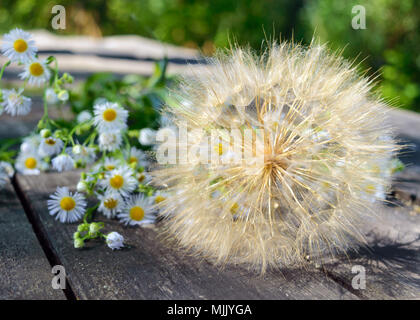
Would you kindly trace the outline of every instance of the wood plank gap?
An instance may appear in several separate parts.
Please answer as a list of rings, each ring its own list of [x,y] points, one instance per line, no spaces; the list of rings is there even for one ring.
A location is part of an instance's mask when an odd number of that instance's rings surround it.
[[[24,193],[23,194],[15,175],[11,180],[12,185],[15,191],[17,196],[21,203],[28,220],[31,225],[41,247],[48,261],[52,267],[56,265],[63,265],[60,260],[58,256],[55,252],[48,238],[46,231],[43,227],[37,215],[34,213],[28,200]],[[67,277],[66,278],[66,288],[62,290],[64,294],[68,300],[77,300],[71,285]]]
[[[359,291],[361,290],[357,290],[347,283],[346,280],[341,278],[335,274],[334,274],[327,269],[325,268],[323,268],[323,272],[324,272],[326,276],[335,282],[346,290],[350,292],[362,300],[369,300],[369,297],[366,296]]]

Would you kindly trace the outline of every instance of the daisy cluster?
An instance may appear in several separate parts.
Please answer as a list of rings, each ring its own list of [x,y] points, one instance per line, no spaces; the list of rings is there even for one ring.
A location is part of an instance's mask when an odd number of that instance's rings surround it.
[[[93,115],[86,111],[78,115],[78,123],[72,130],[86,126],[91,130],[83,144],[75,143],[76,138],[68,135],[64,140],[73,145],[66,148],[61,140],[56,138],[62,150],[61,154],[52,160],[53,167],[59,171],[72,169],[76,163],[80,166],[86,166],[90,169],[81,173],[81,178],[77,185],[77,192],[71,193],[67,187],[59,187],[48,202],[49,213],[62,223],[80,221],[83,217],[83,221],[78,227],[74,235],[74,247],[82,248],[87,240],[104,237],[108,245],[113,249],[118,249],[122,246],[115,245],[121,238],[114,233],[110,236],[106,236],[99,231],[104,227],[104,223],[90,222],[94,211],[102,213],[106,218],[117,219],[126,226],[140,226],[155,223],[155,204],[165,199],[165,195],[161,192],[148,185],[150,177],[147,171],[150,165],[150,159],[144,151],[131,145],[130,141],[133,137],[128,134],[128,111],[118,104],[101,99],[93,108]],[[139,141],[149,145],[153,143],[151,137],[152,129],[147,128],[138,132]],[[97,201],[96,205],[88,209],[84,194],[95,197]]]
[[[62,223],[71,223],[80,222],[74,235],[74,246],[81,249],[89,239],[103,239],[111,249],[119,249],[123,247],[124,237],[116,232],[103,234],[104,222],[93,222],[95,212],[100,213],[109,219],[117,219],[126,226],[140,226],[154,223],[156,215],[155,204],[164,200],[166,195],[150,186],[150,177],[148,171],[151,163],[150,158],[141,148],[148,148],[154,144],[156,132],[151,128],[137,129],[128,128],[129,111],[121,103],[99,98],[76,115],[76,119],[69,122],[52,120],[47,112],[50,106],[69,100],[70,92],[63,89],[63,85],[73,82],[73,78],[68,74],[59,75],[57,60],[52,56],[44,60],[39,59],[36,46],[31,34],[19,29],[15,29],[3,36],[2,52],[9,60],[1,70],[0,79],[6,67],[14,63],[23,68],[19,78],[24,80],[23,88],[0,91],[0,113],[4,111],[12,116],[28,114],[31,108],[31,99],[23,95],[26,83],[43,87],[44,114],[33,133],[22,139],[16,159],[9,158],[18,173],[25,175],[36,175],[46,171],[61,172],[84,168],[75,192],[67,186],[59,186],[49,199],[47,204],[50,215]],[[10,163],[0,163],[0,188],[15,173]],[[96,204],[91,205],[87,198],[96,200]]]
[[[61,88],[61,85],[67,82],[72,82],[72,77],[65,73],[60,79],[58,76],[57,68],[53,69],[48,66],[56,59],[51,56],[43,60],[38,57],[37,52],[38,50],[31,34],[20,29],[16,28],[3,36],[1,52],[8,60],[2,67],[0,73],[0,80],[7,66],[14,64],[23,69],[18,75],[24,82],[23,87],[15,89],[0,89],[0,115],[5,112],[12,116],[25,116],[31,111],[32,99],[23,95],[26,84],[44,87],[44,95],[48,103],[53,104],[67,100],[69,96],[68,91]]]

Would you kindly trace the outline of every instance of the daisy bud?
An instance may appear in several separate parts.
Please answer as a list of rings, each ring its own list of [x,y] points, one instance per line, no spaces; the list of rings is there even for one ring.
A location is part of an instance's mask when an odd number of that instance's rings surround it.
[[[46,138],[50,137],[51,135],[51,131],[48,129],[42,129],[40,132],[41,137]]]
[[[79,113],[77,117],[77,122],[80,123],[86,122],[92,119],[92,115],[91,114],[89,111],[83,111]]]
[[[101,225],[103,224],[93,222],[93,223],[90,224],[89,229],[89,235],[94,236],[98,235],[97,234],[103,226]]]
[[[77,239],[81,238],[81,233],[77,231],[73,234],[73,239]]]
[[[5,161],[1,161],[0,164],[0,170],[4,171],[8,176],[10,179],[13,176],[15,171],[14,172],[13,166],[9,163]]]
[[[68,100],[69,98],[69,94],[67,90],[61,90],[58,94],[57,96],[60,101],[64,102]]]
[[[64,132],[61,130],[57,130],[54,132],[54,136],[57,138],[61,139],[65,138]]]
[[[72,83],[74,79],[70,74],[66,73],[63,74],[63,79],[69,83]]]
[[[59,101],[56,93],[53,88],[48,88],[45,93],[45,98],[48,104],[55,104]]]
[[[85,232],[89,230],[89,225],[84,223],[85,224],[82,224],[78,225],[77,231],[80,232]]]
[[[74,247],[76,248],[80,248],[84,247],[84,240],[83,240],[79,238],[75,239],[74,240]]]
[[[81,154],[81,153],[83,150],[81,145],[76,145],[74,146],[73,146],[72,150],[73,154],[77,155]]]
[[[123,243],[124,241],[124,237],[120,234],[117,232],[110,232],[106,237],[106,242],[109,248],[113,249],[112,250],[116,249],[118,250],[125,246],[124,245]]]
[[[79,183],[77,185],[77,191],[80,192],[86,192],[87,190],[86,182],[84,181],[79,181]]]

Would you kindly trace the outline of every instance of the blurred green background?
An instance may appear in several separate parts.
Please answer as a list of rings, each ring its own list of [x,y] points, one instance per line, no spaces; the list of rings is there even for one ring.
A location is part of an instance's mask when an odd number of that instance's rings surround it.
[[[122,0],[92,0],[88,1],[74,0],[51,1],[47,0],[0,0],[0,30],[3,34],[15,26],[26,29],[43,28],[51,31],[51,7],[57,4],[65,5],[67,16],[66,30],[58,30],[58,34],[82,34],[96,36],[123,34],[136,34],[175,44],[200,49],[205,55],[211,55],[216,48],[227,46],[232,38],[241,44],[249,44],[256,49],[260,48],[263,38],[273,38],[294,39],[308,44],[314,34],[334,49],[345,47],[344,56],[351,58],[358,56],[363,68],[368,68],[371,75],[380,70],[381,74],[378,88],[384,97],[395,105],[420,112],[420,9],[417,0],[348,0],[344,1],[330,0],[220,0],[205,1],[183,0],[144,0],[140,1]],[[355,30],[350,26],[353,16],[352,7],[356,5],[363,5],[366,9],[366,30]]]

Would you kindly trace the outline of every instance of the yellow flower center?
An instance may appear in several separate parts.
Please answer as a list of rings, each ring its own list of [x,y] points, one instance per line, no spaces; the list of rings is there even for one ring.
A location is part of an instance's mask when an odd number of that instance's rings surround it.
[[[76,205],[76,204],[75,200],[71,197],[63,197],[60,201],[60,206],[63,210],[68,211],[70,211],[74,209]]]
[[[123,186],[124,182],[124,178],[120,175],[114,175],[110,180],[110,185],[115,189],[119,189]]]
[[[45,143],[51,146],[55,145],[56,143],[56,141],[55,140],[51,138],[47,138],[45,141]]]
[[[215,147],[215,151],[218,152],[219,156],[223,154],[223,147],[222,143],[220,143]]]
[[[145,179],[145,175],[144,174],[140,174],[138,178],[138,182],[140,182],[140,183],[144,181]]]
[[[233,214],[237,213],[237,212],[239,208],[238,202],[237,204],[236,202],[231,206],[230,210],[231,214]]]
[[[36,168],[37,164],[37,160],[34,158],[30,157],[25,160],[25,167],[29,169],[33,169]]]
[[[144,217],[144,209],[139,206],[135,206],[130,209],[129,214],[131,219],[137,221],[141,221]]]
[[[374,194],[376,190],[376,189],[375,185],[371,184],[369,185],[367,185],[366,188],[366,192],[370,194]]]
[[[104,206],[108,209],[113,209],[117,206],[118,202],[118,200],[111,198],[104,200]]]
[[[22,39],[18,39],[14,42],[13,46],[16,52],[21,53],[25,52],[27,50],[28,46],[26,41]]]
[[[165,200],[166,198],[160,195],[158,195],[157,197],[156,195],[155,202],[157,204]]]
[[[111,170],[115,169],[115,165],[106,165],[105,168],[107,171],[111,171]]]
[[[103,119],[106,121],[111,122],[115,120],[117,116],[117,112],[113,109],[108,109],[103,112]]]
[[[44,72],[44,68],[43,67],[40,63],[36,62],[35,62],[31,64],[29,68],[29,71],[31,75],[37,77],[41,76]]]
[[[138,161],[138,159],[136,157],[132,156],[131,156],[129,160],[130,165],[132,163],[137,163]]]

